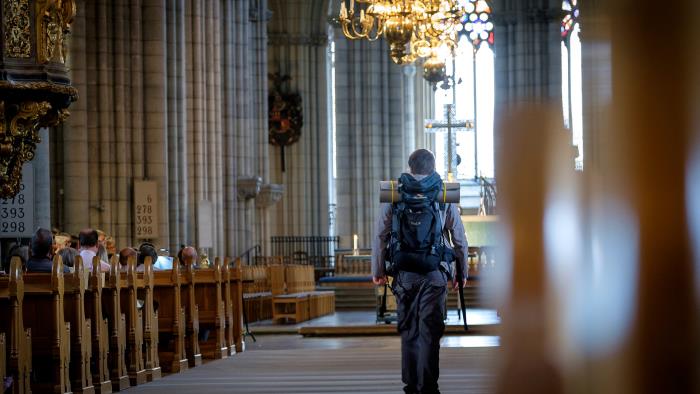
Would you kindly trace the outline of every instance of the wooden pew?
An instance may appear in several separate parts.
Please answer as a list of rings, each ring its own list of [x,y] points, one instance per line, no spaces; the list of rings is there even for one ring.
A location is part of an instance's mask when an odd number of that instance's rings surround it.
[[[66,323],[64,316],[64,290],[63,265],[60,257],[55,255],[51,273],[28,273],[24,275],[24,302],[22,308],[24,322],[26,326],[32,329],[32,362],[33,378],[31,384],[32,391],[44,393],[71,393],[71,387],[69,375],[70,349],[70,323]]]
[[[92,381],[96,392],[102,394],[107,394],[112,392],[112,383],[110,379],[109,358],[109,325],[108,320],[103,314],[103,306],[102,308],[104,281],[104,274],[100,272],[100,260],[96,255],[91,263],[93,268],[89,276],[89,281],[85,295],[85,311],[86,315],[91,321],[91,338],[92,358],[91,367]],[[76,260],[81,258],[77,256]]]
[[[244,351],[243,332],[243,318],[242,314],[243,306],[243,299],[242,272],[239,258],[232,265],[227,257],[222,265],[224,281],[224,299],[226,311],[226,338],[229,351],[229,355]]]
[[[82,258],[78,255],[74,264],[74,273],[64,274],[64,317],[71,325],[70,350],[70,381],[73,392],[80,393],[94,393],[95,389],[92,383],[92,376],[90,367],[92,350],[91,336],[91,319],[87,317],[84,306],[87,283],[89,278],[84,268]]]
[[[158,316],[153,304],[153,292],[154,272],[152,262],[150,257],[146,257],[144,263],[144,271],[137,274],[138,279],[143,281],[143,288],[138,291],[138,296],[144,303],[142,313],[143,319],[144,367],[146,371],[147,381],[159,380],[162,376],[158,353]]]
[[[126,353],[126,316],[122,313],[121,302],[121,296],[126,297],[126,290],[122,296],[122,290],[125,288],[126,284],[122,282],[119,270],[119,263],[115,256],[111,261],[110,266],[110,271],[106,276],[102,293],[102,302],[103,310],[107,317],[109,326],[109,345],[108,356],[109,373],[113,391],[120,391],[130,387],[130,380],[127,372],[125,351]]]
[[[335,309],[335,293],[331,291],[315,291],[314,267],[310,265],[278,265],[269,267],[273,295],[273,321],[281,321],[292,320],[296,323],[333,313]]]
[[[157,332],[158,336],[158,356],[162,363],[162,367],[165,372],[172,373],[182,372],[188,368],[188,363],[185,350],[186,313],[181,301],[181,288],[182,278],[179,261],[175,259],[171,270],[153,271],[153,301],[158,304],[157,316],[158,320]]]
[[[1,376],[12,376],[13,382],[9,392],[16,394],[22,394],[31,392],[30,385],[31,361],[31,330],[25,330],[23,320],[23,309],[24,285],[21,260],[17,257],[12,257],[9,272],[5,275],[0,275],[0,311],[2,311],[2,319],[0,319],[0,332],[4,335],[5,345],[5,354],[1,357],[6,371]]]
[[[222,262],[217,257],[212,268],[202,269],[196,270],[195,297],[198,308],[200,339],[200,346],[203,358],[214,359],[220,359],[228,356],[228,349],[225,337],[225,308],[222,291],[223,278],[222,277]],[[200,338],[202,333],[206,335],[205,339]]]
[[[242,272],[243,302],[243,307],[246,313],[246,318],[249,323],[272,318],[272,297],[268,266],[262,265],[248,266],[241,267]]]
[[[199,313],[195,295],[195,273],[193,264],[186,262],[181,289],[181,300],[185,310],[186,319],[185,342],[186,355],[188,360],[188,367],[194,367],[202,364],[202,356],[199,344]]]
[[[129,259],[127,266],[127,271],[119,273],[121,282],[125,284],[124,289],[120,298],[121,309],[125,316],[126,320],[126,352],[125,350],[127,371],[131,386],[143,384],[147,382],[147,374],[144,366],[143,343],[143,310],[139,308],[139,301],[138,292],[144,289],[144,282],[143,275],[139,276],[136,271],[136,259],[133,257]]]

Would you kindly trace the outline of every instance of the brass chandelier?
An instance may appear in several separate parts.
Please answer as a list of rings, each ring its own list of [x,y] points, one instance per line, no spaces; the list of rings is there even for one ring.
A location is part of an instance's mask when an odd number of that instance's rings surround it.
[[[349,39],[366,39],[373,42],[383,35],[389,44],[391,58],[397,64],[408,64],[425,59],[423,65],[425,78],[430,81],[436,78],[436,74],[444,73],[446,57],[453,56],[457,45],[457,35],[463,28],[461,21],[466,11],[459,5],[457,0],[351,0],[347,8],[344,0],[341,5],[339,18],[343,33]],[[354,8],[357,1],[359,12]]]

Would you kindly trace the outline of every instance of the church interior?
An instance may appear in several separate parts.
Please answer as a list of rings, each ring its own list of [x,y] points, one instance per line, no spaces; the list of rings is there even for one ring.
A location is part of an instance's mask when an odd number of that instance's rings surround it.
[[[449,289],[440,357],[440,391],[448,393],[700,393],[700,30],[698,1],[606,0],[0,0],[0,372],[6,393],[214,392],[267,393],[401,393],[401,348],[392,289],[372,283],[371,250],[382,199],[381,181],[397,181],[416,148],[435,152],[435,170],[450,187],[468,238],[468,280],[462,292]]]

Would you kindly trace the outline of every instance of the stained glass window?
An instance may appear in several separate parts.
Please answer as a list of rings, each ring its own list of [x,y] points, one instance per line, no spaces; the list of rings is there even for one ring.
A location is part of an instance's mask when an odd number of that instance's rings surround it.
[[[462,21],[463,27],[460,32],[454,63],[448,61],[446,67],[447,75],[454,76],[454,89],[436,89],[435,94],[435,119],[444,119],[444,104],[455,104],[455,114],[457,119],[474,121],[474,130],[456,132],[454,144],[457,155],[453,166],[455,178],[464,181],[473,180],[480,176],[494,178],[494,154],[493,135],[494,113],[494,27],[490,4],[483,0],[460,0],[461,5],[465,8],[466,13]],[[436,140],[437,169],[444,176],[447,172],[448,163],[447,152],[447,133],[441,133]]]
[[[562,5],[565,15],[561,22],[562,74],[562,96],[564,124],[572,133],[573,144],[578,148],[578,154],[575,160],[576,170],[583,170],[584,151],[583,144],[582,86],[581,49],[579,15],[578,0],[563,0]]]

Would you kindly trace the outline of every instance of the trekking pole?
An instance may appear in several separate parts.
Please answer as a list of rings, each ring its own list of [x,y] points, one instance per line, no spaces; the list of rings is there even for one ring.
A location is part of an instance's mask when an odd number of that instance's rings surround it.
[[[382,318],[386,314],[387,308],[387,293],[388,283],[386,283],[385,282],[383,291],[382,302],[380,308],[380,315]]]
[[[457,261],[457,273],[458,287],[458,291],[460,307],[460,311],[458,311],[458,315],[461,310],[461,317],[463,321],[464,330],[468,332],[468,325],[466,317],[466,308],[464,296],[464,279],[463,281],[464,276],[462,271],[461,264]]]

